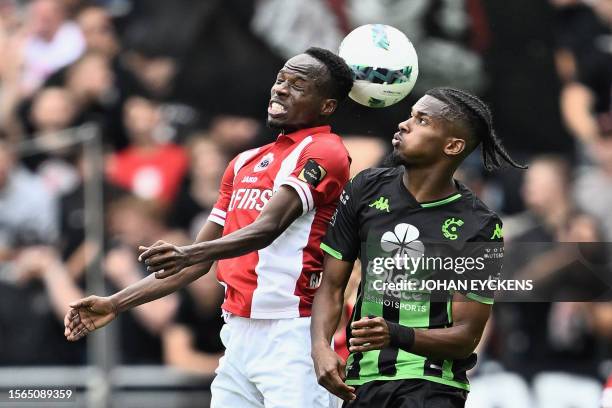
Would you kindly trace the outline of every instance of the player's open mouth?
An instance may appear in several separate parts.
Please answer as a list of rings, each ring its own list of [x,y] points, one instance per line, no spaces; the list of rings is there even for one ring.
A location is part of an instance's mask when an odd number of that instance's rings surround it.
[[[395,147],[399,146],[400,143],[401,145],[402,139],[402,138],[400,134],[399,133],[395,133],[392,139],[392,145]]]
[[[268,111],[268,115],[274,118],[282,116],[286,114],[287,110],[285,106],[275,101],[271,101],[269,104]]]

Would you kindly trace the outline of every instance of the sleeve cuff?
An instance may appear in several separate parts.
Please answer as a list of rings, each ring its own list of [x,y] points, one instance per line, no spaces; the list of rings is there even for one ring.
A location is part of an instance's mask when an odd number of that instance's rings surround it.
[[[322,243],[321,242],[320,247],[323,251],[337,259],[341,260],[343,259],[342,255],[339,251],[335,250],[324,243]]]
[[[213,208],[208,218],[208,220],[222,226],[225,226],[226,212],[217,208]]]
[[[309,186],[304,182],[300,180],[293,176],[289,176],[281,185],[285,185],[289,186],[295,190],[300,198],[302,202],[303,208],[303,214],[304,214],[315,209],[312,193]]]
[[[494,300],[495,299],[486,297],[470,292],[464,295],[467,297],[467,298],[477,302],[485,304],[492,305],[494,304]]]

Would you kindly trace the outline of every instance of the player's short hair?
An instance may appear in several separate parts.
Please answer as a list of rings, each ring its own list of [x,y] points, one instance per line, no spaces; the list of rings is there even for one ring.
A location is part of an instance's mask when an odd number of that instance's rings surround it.
[[[354,78],[352,70],[340,56],[328,50],[317,47],[310,47],[304,53],[316,59],[326,66],[329,73],[329,80],[324,84],[325,89],[331,97],[340,101],[346,99],[353,85]]]
[[[516,168],[525,169],[527,166],[522,165],[513,160],[503,146],[493,127],[493,121],[491,112],[487,104],[477,97],[469,92],[457,89],[445,87],[429,89],[425,94],[435,98],[447,104],[451,111],[447,118],[452,121],[457,120],[462,121],[466,126],[469,134],[468,147],[467,151],[470,152],[482,143],[482,160],[485,168],[490,171],[502,167],[502,161],[507,163]]]

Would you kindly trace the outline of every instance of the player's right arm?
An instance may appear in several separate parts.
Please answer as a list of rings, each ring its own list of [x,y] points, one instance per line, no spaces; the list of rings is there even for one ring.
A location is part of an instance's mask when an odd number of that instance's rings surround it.
[[[172,293],[185,286],[207,273],[211,268],[213,261],[199,263],[184,269],[181,274],[177,274],[165,279],[156,279],[155,274],[151,274],[139,281],[108,297],[90,296],[71,303],[70,308],[64,319],[66,338],[70,341],[77,341],[92,331],[103,327],[111,322],[119,313],[137,306],[157,299]],[[199,232],[195,242],[198,243],[217,239],[222,237],[225,214],[232,195],[235,159],[228,164],[221,182],[219,198],[208,220]],[[150,247],[155,247],[162,241],[158,241]]]
[[[195,265],[184,269],[182,273],[174,275],[166,279],[158,279],[152,273],[139,281],[108,297],[97,296],[93,295],[71,303],[69,311],[64,318],[65,330],[65,335],[70,342],[78,340],[94,330],[102,328],[112,321],[119,313],[140,305],[160,298],[176,291],[192,282],[207,273],[213,263],[212,261]],[[219,238],[222,234],[223,229],[220,225],[208,220],[198,235],[198,240],[206,241]]]

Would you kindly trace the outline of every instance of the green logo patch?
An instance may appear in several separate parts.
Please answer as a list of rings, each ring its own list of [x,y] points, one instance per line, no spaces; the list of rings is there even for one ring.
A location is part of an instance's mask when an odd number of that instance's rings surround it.
[[[369,207],[373,207],[377,209],[378,210],[383,211],[390,212],[389,204],[389,200],[382,196],[379,199],[373,202],[369,205]]]
[[[495,229],[490,239],[492,240],[496,239],[500,239],[503,238],[503,231],[501,226],[499,225],[501,224],[496,223]]]
[[[441,229],[444,237],[450,240],[456,240],[458,237],[458,228],[464,225],[464,221],[460,219],[448,218],[443,222]]]

